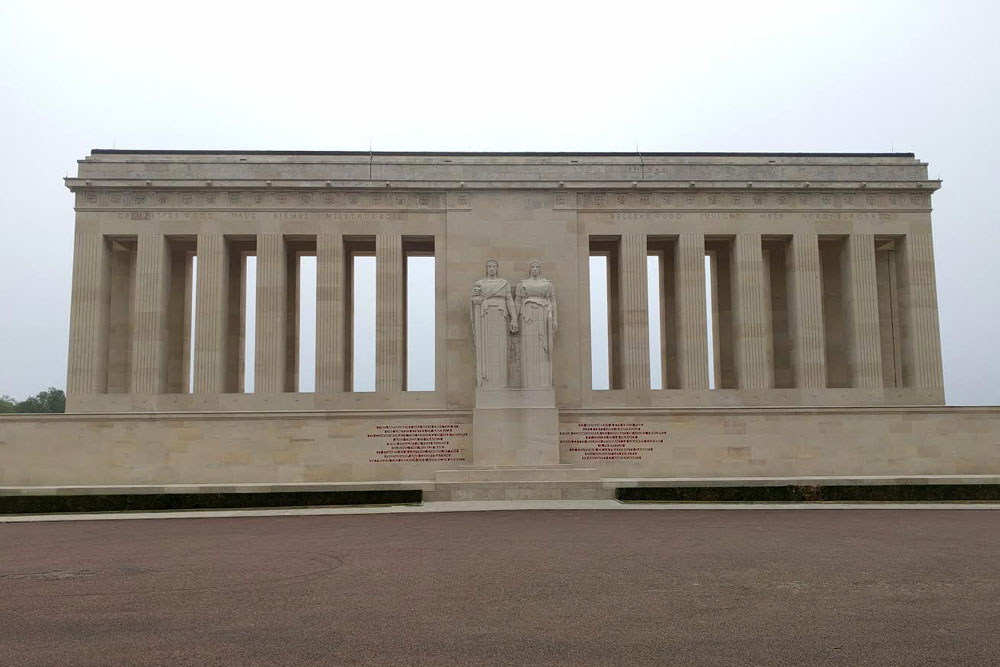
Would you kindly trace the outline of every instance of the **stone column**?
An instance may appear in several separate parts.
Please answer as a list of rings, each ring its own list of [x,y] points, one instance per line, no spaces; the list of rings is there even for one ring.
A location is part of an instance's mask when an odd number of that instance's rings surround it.
[[[285,327],[285,370],[283,384],[285,392],[297,392],[299,387],[299,281],[300,276],[299,267],[300,253],[286,247],[285,260],[286,264]]]
[[[822,307],[821,273],[817,233],[796,233],[792,238],[788,263],[791,295],[790,311],[790,327],[792,339],[792,363],[796,388],[826,388],[825,334]]]
[[[678,326],[678,354],[680,389],[705,390],[709,389],[705,276],[705,253],[704,234],[685,233],[678,236],[675,264],[677,298],[676,303]]]
[[[844,305],[847,324],[848,346],[848,362],[851,373],[853,387],[874,389],[883,387],[882,374],[880,332],[874,242],[874,234],[852,234],[847,237],[843,269],[844,281]]]
[[[405,315],[402,244],[402,237],[398,234],[376,234],[376,391],[383,392],[400,391],[404,389],[405,359],[404,320]]]
[[[224,307],[227,325],[226,346],[226,366],[225,393],[243,393],[245,386],[246,284],[247,249],[245,244],[231,242],[228,246],[227,289],[226,303]]]
[[[905,238],[902,249],[903,288],[901,292],[901,309],[904,315],[904,368],[909,371],[905,380],[907,385],[919,388],[943,388],[943,380],[932,237],[930,232],[909,234]]]
[[[138,235],[136,281],[134,296],[135,322],[133,332],[131,375],[131,394],[150,395],[163,393],[165,389],[167,352],[167,309],[170,290],[170,262],[166,238],[163,234],[146,233]]]
[[[316,339],[316,393],[332,393],[341,392],[345,389],[344,366],[345,360],[344,337],[345,328],[344,313],[345,286],[343,281],[345,269],[343,242],[341,234],[321,234],[317,236]]]
[[[109,291],[107,349],[107,375],[106,392],[110,394],[131,394],[133,335],[135,320],[134,316],[136,272],[136,241],[130,241],[127,246],[119,242],[108,243],[109,255]]]
[[[622,372],[622,389],[650,389],[647,257],[647,239],[644,233],[628,233],[621,236],[620,282],[621,296],[621,344],[619,361]]]
[[[197,238],[197,257],[194,380],[194,392],[198,394],[219,394],[225,392],[227,321],[228,266],[227,247],[224,235],[217,233],[202,233]]]
[[[186,248],[179,250],[171,248],[170,253],[170,291],[168,301],[167,327],[168,335],[166,393],[190,393],[191,309],[192,303],[191,260]]]
[[[99,394],[106,391],[107,381],[107,349],[109,294],[110,284],[108,272],[109,253],[102,234],[77,232],[75,236],[71,302],[69,349],[68,354],[67,393],[70,397],[77,395]]]
[[[286,391],[286,319],[287,275],[285,242],[281,233],[261,233],[257,238],[255,374],[254,393],[278,393]]]
[[[733,247],[733,313],[734,347],[738,386],[742,389],[756,389],[773,387],[773,350],[772,333],[768,325],[770,318],[767,308],[761,234],[740,233],[736,235]]]

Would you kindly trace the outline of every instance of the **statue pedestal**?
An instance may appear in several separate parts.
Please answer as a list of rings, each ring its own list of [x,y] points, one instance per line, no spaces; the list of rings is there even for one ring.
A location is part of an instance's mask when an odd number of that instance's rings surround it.
[[[559,464],[559,436],[558,413],[555,403],[554,388],[534,389],[508,388],[504,389],[477,389],[473,414],[473,431],[472,464],[479,466],[526,466]]]

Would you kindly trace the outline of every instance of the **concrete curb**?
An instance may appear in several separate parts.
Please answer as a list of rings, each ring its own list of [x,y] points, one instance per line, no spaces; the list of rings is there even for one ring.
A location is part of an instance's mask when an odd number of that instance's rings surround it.
[[[431,513],[496,511],[611,510],[625,511],[648,510],[697,511],[744,511],[873,510],[1000,510],[999,503],[622,503],[612,500],[589,500],[571,501],[552,500],[548,501],[460,501],[428,502],[418,505],[370,506],[268,509],[141,512],[17,515],[0,516],[0,523],[19,523],[69,521],[143,520],[150,519],[190,519],[276,517]]]

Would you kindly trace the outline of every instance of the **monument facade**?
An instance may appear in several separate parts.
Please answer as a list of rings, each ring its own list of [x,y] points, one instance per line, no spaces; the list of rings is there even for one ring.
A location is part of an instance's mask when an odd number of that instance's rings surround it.
[[[211,152],[94,150],[66,182],[75,197],[76,223],[66,419],[53,429],[47,465],[19,445],[30,429],[18,421],[0,480],[4,484],[418,483],[446,497],[538,493],[542,482],[554,494],[602,494],[610,480],[717,477],[1000,473],[995,410],[945,409],[931,227],[931,198],[940,185],[912,154]],[[375,392],[354,391],[354,260],[375,257]],[[407,347],[407,258],[434,257],[432,350]],[[316,257],[315,391],[299,391],[300,261]],[[411,392],[406,358],[413,353],[434,356],[433,390]],[[595,385],[591,361],[598,342],[607,349],[607,387]],[[256,258],[255,319],[247,320],[248,257]],[[246,336],[253,328],[254,391],[245,391]],[[607,331],[592,331],[592,308],[606,308]],[[591,304],[591,280],[607,284],[607,299]]]

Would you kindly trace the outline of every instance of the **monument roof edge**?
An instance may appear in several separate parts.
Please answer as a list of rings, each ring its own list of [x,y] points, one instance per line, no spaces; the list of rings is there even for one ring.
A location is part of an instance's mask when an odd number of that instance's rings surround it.
[[[230,150],[120,149],[95,148],[91,150],[91,155],[248,155],[337,156],[391,156],[522,157],[632,157],[815,157],[848,158],[852,157],[871,158],[916,158],[913,152],[716,152],[712,151],[696,152],[587,152],[561,151],[362,151]]]

